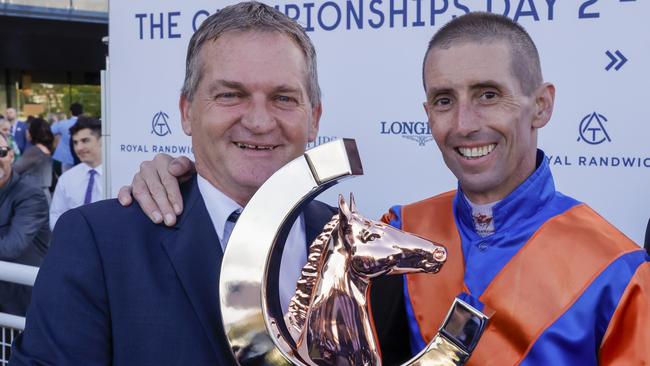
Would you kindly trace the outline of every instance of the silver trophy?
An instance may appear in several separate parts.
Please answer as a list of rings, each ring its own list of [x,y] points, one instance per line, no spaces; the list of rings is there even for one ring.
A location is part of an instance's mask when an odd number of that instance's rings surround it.
[[[220,279],[220,302],[223,325],[234,356],[239,365],[381,365],[379,347],[372,328],[368,306],[370,279],[383,275],[424,272],[433,274],[439,271],[448,256],[444,247],[377,221],[369,220],[358,213],[351,195],[349,205],[339,196],[339,211],[310,246],[308,257],[286,315],[281,312],[278,299],[277,280],[283,244],[290,227],[305,205],[323,191],[346,178],[363,174],[355,140],[342,139],[311,149],[273,174],[247,204],[234,228],[224,255]],[[462,365],[467,361],[487,324],[489,317],[457,298],[437,335],[422,352],[405,364],[426,366]]]

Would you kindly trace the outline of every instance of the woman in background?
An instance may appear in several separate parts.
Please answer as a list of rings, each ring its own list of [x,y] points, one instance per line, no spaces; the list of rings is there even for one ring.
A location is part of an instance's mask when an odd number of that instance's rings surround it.
[[[26,136],[31,145],[25,149],[19,160],[14,163],[14,170],[21,175],[25,179],[42,188],[49,202],[51,200],[50,187],[52,183],[52,159],[51,157],[53,146],[54,137],[50,130],[49,124],[41,118],[34,118],[29,120],[29,123]]]
[[[17,161],[20,156],[20,151],[11,133],[11,123],[7,120],[0,120],[0,132],[7,140],[8,144],[12,149],[14,153],[14,162]]]

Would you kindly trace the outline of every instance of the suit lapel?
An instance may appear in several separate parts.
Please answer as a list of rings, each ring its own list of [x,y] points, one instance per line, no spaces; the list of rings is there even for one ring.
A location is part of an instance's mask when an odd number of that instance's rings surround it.
[[[203,329],[210,341],[218,357],[222,352],[220,344],[223,339],[220,310],[218,304],[218,290],[219,272],[223,256],[218,239],[194,177],[194,179],[186,184],[187,192],[183,196],[186,203],[186,207],[176,226],[177,231],[163,240],[162,245],[174,267],[178,278],[201,323]]]
[[[311,244],[318,234],[322,231],[325,224],[330,221],[336,210],[332,207],[318,201],[313,201],[308,204],[304,210],[306,240],[307,248]]]
[[[176,272],[178,278],[218,358],[223,351],[221,344],[225,341],[221,321],[221,317],[218,301],[219,296],[218,289],[219,274],[223,257],[218,238],[198,188],[196,178],[185,185],[186,193],[182,196],[187,204],[183,214],[178,221],[175,232],[163,240],[162,245],[170,260]],[[307,245],[321,232],[325,223],[329,221],[334,213],[334,209],[320,202],[314,201],[305,208],[305,222]]]

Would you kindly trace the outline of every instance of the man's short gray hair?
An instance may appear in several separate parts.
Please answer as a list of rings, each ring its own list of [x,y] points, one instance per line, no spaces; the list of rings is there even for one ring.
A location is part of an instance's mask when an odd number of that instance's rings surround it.
[[[429,43],[423,65],[423,84],[424,82],[424,66],[430,51],[434,48],[447,49],[455,45],[468,42],[485,43],[500,41],[506,42],[510,50],[511,64],[514,76],[519,80],[523,94],[529,95],[541,85],[543,81],[538,51],[531,37],[523,27],[505,16],[484,12],[472,12],[456,18],[445,25],[435,34]]]
[[[307,75],[306,86],[312,107],[320,103],[321,95],[317,74],[316,53],[314,46],[302,27],[295,21],[270,6],[253,1],[249,1],[225,7],[205,20],[191,38],[187,51],[185,80],[181,92],[182,96],[191,101],[202,77],[203,71],[199,55],[202,46],[209,41],[214,41],[227,32],[244,32],[248,31],[275,32],[288,36],[299,48],[303,53],[305,57]]]

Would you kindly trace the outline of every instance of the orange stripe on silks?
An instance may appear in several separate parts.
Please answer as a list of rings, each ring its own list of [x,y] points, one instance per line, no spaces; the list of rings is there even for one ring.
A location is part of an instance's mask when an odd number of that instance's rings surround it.
[[[650,365],[650,263],[646,262],[639,266],[632,280],[628,285],[611,320],[602,342],[599,357],[599,364],[605,366]]]
[[[516,365],[521,362],[540,335],[572,306],[590,284],[607,266],[624,253],[640,248],[603,219],[586,205],[578,205],[547,221],[497,275],[479,299],[496,312],[467,365],[496,366]]]
[[[466,290],[464,284],[464,263],[460,237],[455,223],[452,206],[455,190],[402,208],[402,229],[438,243],[446,247],[448,254],[446,262],[438,274],[415,274],[406,276],[412,307],[423,337],[426,343],[430,342],[437,333],[455,297],[461,292]]]

